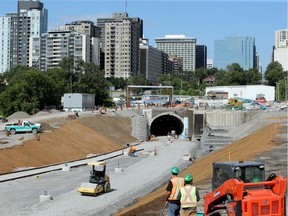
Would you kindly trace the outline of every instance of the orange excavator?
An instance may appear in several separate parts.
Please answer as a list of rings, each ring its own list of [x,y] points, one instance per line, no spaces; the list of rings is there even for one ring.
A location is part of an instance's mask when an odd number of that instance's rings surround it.
[[[265,181],[265,168],[264,164],[256,161],[239,161],[235,162],[213,162],[212,192],[204,194],[204,215],[207,216],[286,216],[286,207],[285,198],[287,179],[282,176],[278,176],[273,172]]]

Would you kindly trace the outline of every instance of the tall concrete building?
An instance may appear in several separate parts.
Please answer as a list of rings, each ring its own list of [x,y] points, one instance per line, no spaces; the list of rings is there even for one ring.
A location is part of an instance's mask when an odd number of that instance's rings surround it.
[[[12,21],[12,13],[11,16],[5,15],[7,16],[0,17],[0,73],[2,73],[6,71],[6,70],[10,68],[10,60],[11,56],[10,53],[12,49],[13,44],[10,43],[12,35],[10,34],[13,34],[12,31],[11,32],[13,22]],[[17,60],[17,58],[14,59]]]
[[[196,64],[195,68],[198,69],[196,68],[201,68],[206,69],[207,63],[207,46],[203,45],[196,45]]]
[[[214,43],[214,67],[218,68],[219,69],[226,69],[227,66],[233,63],[237,63],[245,70],[256,67],[256,53],[255,38],[250,36],[228,36],[224,38],[226,39],[215,40]]]
[[[156,45],[157,48],[164,51],[165,52],[170,55],[172,55],[183,58],[183,70],[186,71],[193,71],[195,70],[196,56],[196,40],[195,38],[187,37],[184,35],[165,35],[165,37],[163,38],[157,38],[155,39]]]
[[[75,21],[68,24],[63,25],[59,25],[55,30],[56,31],[65,31],[78,32],[82,34],[89,35],[90,39],[90,55],[89,53],[90,58],[89,61],[94,63],[95,64],[100,66],[100,28],[95,25],[92,21],[88,21],[84,20],[82,21]]]
[[[47,32],[48,18],[48,11],[44,7],[43,3],[38,0],[18,0],[18,20],[19,18],[18,27],[18,51],[17,49],[18,57],[18,63],[25,66],[29,66],[29,45],[30,37],[40,37],[42,33]]]
[[[34,50],[33,53],[30,52],[30,66],[39,67],[41,71],[45,71],[52,68],[57,67],[60,61],[65,57],[74,56],[74,60],[76,61],[79,59],[85,62],[90,62],[90,36],[86,34],[81,33],[67,30],[69,31],[50,31],[47,33],[42,34],[41,38],[37,37],[31,38],[30,44],[30,51]],[[39,60],[35,62],[36,58]]]
[[[178,74],[182,72],[183,72],[183,59],[182,57],[178,57],[175,55],[169,55],[169,61],[171,61],[172,65],[172,71]]]
[[[100,38],[100,27],[96,26],[92,21],[86,20],[81,20],[77,21],[73,21],[73,22],[62,25],[60,25],[54,30],[59,31],[67,30],[79,32],[85,34],[90,35],[90,37],[93,37]]]
[[[139,69],[139,73],[144,75],[148,81],[154,85],[158,85],[158,80],[159,76],[165,73],[171,72],[172,70],[171,65],[172,67],[171,63],[169,64],[168,54],[150,45],[149,44],[148,40],[142,40],[139,49],[140,55],[139,60],[140,58]]]
[[[134,18],[130,18],[127,13],[113,13],[112,18],[97,18],[97,26],[100,27],[101,35],[100,44],[104,57],[104,63],[105,77],[113,77],[122,78],[126,79],[133,75],[137,75],[139,71],[139,46],[140,40],[143,35],[143,22],[139,17]]]
[[[214,67],[213,60],[214,59],[207,59],[207,64],[206,68],[208,69],[212,69]]]
[[[2,21],[1,31],[0,37],[0,41],[2,41],[1,48],[0,59],[0,63],[4,62],[0,68],[0,72],[3,72],[18,64],[29,66],[29,43],[31,37],[40,37],[41,34],[47,32],[48,12],[44,7],[43,3],[38,0],[18,0],[18,9],[17,13],[7,13],[5,17],[1,17]],[[7,61],[7,57],[9,58],[9,62]]]
[[[281,30],[277,30],[275,33],[275,43],[273,51],[273,61],[278,61],[282,66],[284,71],[288,71],[288,29],[283,29]]]

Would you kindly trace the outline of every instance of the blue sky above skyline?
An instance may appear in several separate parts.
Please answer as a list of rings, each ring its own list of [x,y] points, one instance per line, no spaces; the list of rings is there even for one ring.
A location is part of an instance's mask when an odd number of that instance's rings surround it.
[[[281,29],[286,29],[288,24],[288,5],[287,0],[246,0],[242,1],[236,0],[201,0],[118,0],[40,0],[48,11],[49,23],[49,30],[53,29],[58,25],[64,24],[77,20],[92,20],[96,25],[96,19],[100,17],[111,17],[113,12],[124,12],[126,10],[130,17],[140,17],[144,22],[144,36],[149,39],[150,45],[155,46],[155,38],[162,37],[171,34],[183,34],[187,37],[195,37],[198,44],[203,44],[207,46],[208,54],[208,59],[213,59],[214,40],[223,39],[227,36],[244,35],[255,37],[256,48],[260,58],[260,62],[265,72],[266,66],[271,62],[272,50],[275,42],[275,31]],[[0,0],[2,3],[0,9],[0,16],[3,16],[7,13],[17,11],[17,0]]]

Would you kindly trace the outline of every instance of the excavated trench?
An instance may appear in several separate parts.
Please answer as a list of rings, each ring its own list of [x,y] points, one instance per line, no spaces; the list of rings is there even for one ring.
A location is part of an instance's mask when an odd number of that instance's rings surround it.
[[[154,119],[152,123],[151,122],[150,130],[151,134],[152,134],[156,136],[165,136],[174,129],[177,135],[180,135],[183,131],[184,126],[182,120],[179,118],[173,115],[167,114],[163,115],[162,115]]]

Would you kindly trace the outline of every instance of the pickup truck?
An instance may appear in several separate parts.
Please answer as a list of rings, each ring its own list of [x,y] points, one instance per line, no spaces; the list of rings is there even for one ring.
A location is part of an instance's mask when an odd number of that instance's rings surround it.
[[[35,124],[29,121],[19,121],[18,123],[10,124],[6,124],[5,129],[5,130],[9,131],[10,134],[13,135],[19,132],[33,132],[31,133],[36,134],[41,131],[41,124],[37,123]]]

